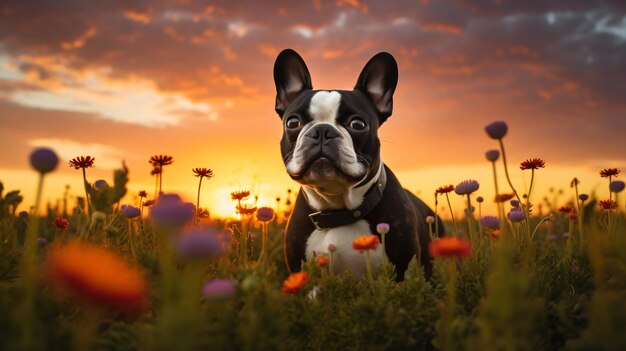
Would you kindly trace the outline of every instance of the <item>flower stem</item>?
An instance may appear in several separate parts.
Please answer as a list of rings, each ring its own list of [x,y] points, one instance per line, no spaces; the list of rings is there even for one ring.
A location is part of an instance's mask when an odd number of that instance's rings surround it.
[[[197,200],[196,210],[197,214],[196,214],[198,222],[200,219],[200,211],[201,213],[200,206],[200,195],[201,187],[203,176],[200,176],[199,185],[198,187]]]
[[[474,236],[473,235],[473,224],[474,218],[472,210],[471,199],[471,198],[470,194],[467,194],[467,212],[468,210],[467,217],[469,233],[469,237],[470,241],[472,241]]]
[[[454,227],[454,235],[452,236],[458,236],[458,232],[456,222],[454,216],[449,198],[448,193],[446,193],[446,197],[450,212]]]
[[[137,259],[134,244],[135,229],[131,219],[129,217],[128,222],[128,238],[129,248],[131,252],[134,261],[138,260]]]
[[[371,250],[365,250],[366,254],[366,262],[367,274],[368,280],[370,284],[373,283],[373,277],[371,265],[370,253],[369,251]]]
[[[438,217],[437,213],[438,209],[438,195],[435,191],[435,204],[434,215],[435,223],[434,221],[435,227],[435,237],[439,237]],[[432,238],[432,235],[431,236]]]
[[[85,202],[87,218],[89,219],[90,217],[90,213],[89,198],[87,188],[87,186],[86,171],[84,167],[82,168],[84,184],[85,194]]]
[[[498,139],[501,150],[503,163],[504,165],[505,175],[509,185],[514,193],[517,199],[521,204],[522,202],[519,196],[510,179],[510,178],[507,165],[506,156],[504,145],[502,141],[502,139]]]

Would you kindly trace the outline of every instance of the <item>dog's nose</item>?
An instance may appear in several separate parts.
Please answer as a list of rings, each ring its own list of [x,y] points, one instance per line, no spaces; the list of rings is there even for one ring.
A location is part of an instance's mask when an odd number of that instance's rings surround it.
[[[340,135],[337,130],[337,129],[330,125],[326,124],[321,124],[310,129],[305,135],[305,137],[313,139],[318,142],[322,144],[331,139],[335,138],[340,137]]]

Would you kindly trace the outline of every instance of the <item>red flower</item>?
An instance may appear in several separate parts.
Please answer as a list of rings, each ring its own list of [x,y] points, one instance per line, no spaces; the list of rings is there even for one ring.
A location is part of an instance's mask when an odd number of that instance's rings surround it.
[[[377,236],[375,235],[371,235],[367,236],[362,236],[355,239],[352,244],[353,249],[357,250],[361,252],[368,250],[376,250],[380,242]]]
[[[81,156],[73,159],[69,161],[70,167],[74,167],[76,169],[93,167],[93,164],[95,160],[96,159],[90,156]]]
[[[213,170],[206,168],[195,168],[191,170],[194,172],[194,173],[196,177],[201,177],[212,178],[213,176]]]
[[[570,205],[563,205],[565,206],[561,206],[558,210],[560,212],[566,213],[570,213],[573,209]]]
[[[284,293],[291,294],[295,294],[299,292],[304,286],[308,282],[309,278],[308,274],[305,272],[298,272],[296,273],[292,273],[283,283],[281,290]]]
[[[155,168],[155,170],[158,166],[159,170],[161,170],[163,166],[172,164],[173,162],[173,158],[172,156],[162,155],[155,155],[150,158],[149,163],[153,165]]]
[[[568,218],[571,220],[577,220],[578,218],[577,214],[575,212],[571,212],[568,214]]]
[[[435,193],[438,194],[443,194],[448,193],[454,190],[455,189],[454,185],[449,185],[445,186],[442,186],[436,189]]]
[[[240,190],[242,191],[237,191],[231,192],[231,199],[233,200],[237,200],[239,201],[249,197],[250,195],[250,191],[246,190]]]
[[[611,177],[616,176],[621,172],[619,169],[613,168],[607,168],[609,169],[604,169],[600,171],[600,176],[603,177]]]
[[[60,217],[57,217],[53,222],[56,228],[61,229],[59,230],[64,230],[68,228],[70,223],[68,219]]]
[[[611,210],[616,209],[618,205],[617,204],[614,200],[601,200],[599,203],[600,207],[604,210]]]
[[[457,237],[445,237],[440,239],[432,241],[429,245],[429,252],[432,258],[443,257],[456,257],[463,258],[469,256],[471,253],[471,245],[470,241],[465,239],[461,239]]]
[[[521,163],[520,168],[521,170],[532,169],[544,168],[545,166],[545,161],[541,159],[537,158],[533,158],[525,160]]]
[[[147,192],[143,190],[139,192],[138,195],[139,197],[144,198],[142,197],[147,197]]]
[[[496,195],[495,200],[495,202],[501,203],[510,200],[515,197],[515,194],[513,193],[503,193],[505,194],[500,194]]]

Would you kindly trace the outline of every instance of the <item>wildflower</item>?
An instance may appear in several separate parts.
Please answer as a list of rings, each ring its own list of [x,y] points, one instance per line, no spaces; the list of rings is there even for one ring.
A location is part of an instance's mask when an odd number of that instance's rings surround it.
[[[501,233],[499,229],[495,229],[497,230],[491,230],[490,233],[491,237],[495,239],[499,238]]]
[[[519,201],[514,199],[510,201],[510,205],[514,208],[519,208],[520,205]]]
[[[488,150],[485,154],[487,160],[493,162],[497,161],[499,158],[500,154],[499,150],[495,149],[491,149],[493,150]]]
[[[68,219],[60,217],[57,217],[53,222],[54,225],[57,229],[64,230],[68,228],[70,223]]]
[[[365,251],[372,250],[376,250],[380,242],[376,235],[371,235],[367,236],[361,236],[355,239],[352,243],[353,249],[358,250],[361,254]]]
[[[609,185],[609,188],[611,192],[618,193],[624,190],[626,184],[624,181],[616,180],[615,181],[611,181]]]
[[[435,221],[435,220],[434,216],[427,216],[426,218],[426,222],[429,224],[433,224]]]
[[[436,194],[445,194],[450,192],[454,190],[454,186],[452,185],[448,185],[446,186],[442,186],[437,189],[436,190]]]
[[[181,226],[193,219],[195,210],[193,204],[189,203],[183,203],[180,197],[174,194],[166,194],[161,196],[156,204],[151,208],[151,216],[157,225],[170,226],[176,227]]]
[[[495,197],[495,202],[502,203],[512,199],[516,196],[515,195],[514,193],[505,193],[503,194],[497,194]]]
[[[149,163],[152,164],[155,169],[158,167],[159,172],[162,171],[162,167],[167,165],[171,165],[173,162],[173,158],[172,156],[162,155],[155,155],[150,158]]]
[[[474,192],[479,189],[479,183],[475,180],[464,180],[455,187],[455,193],[459,195],[468,195]]]
[[[578,215],[574,212],[570,212],[568,215],[568,218],[571,220],[576,220],[578,219]]]
[[[321,255],[316,257],[316,265],[320,267],[327,267],[329,264],[329,257],[326,255]]]
[[[574,209],[569,205],[563,205],[565,206],[561,206],[558,210],[559,212],[568,213],[572,211]]]
[[[544,168],[545,166],[545,161],[539,158],[532,158],[526,160],[521,163],[520,168],[522,170],[533,169]]]
[[[581,183],[580,182],[575,176],[575,179],[574,177],[570,183],[570,187],[573,188],[577,186],[577,185]]]
[[[223,251],[223,244],[219,239],[217,234],[213,229],[206,230],[196,230],[185,233],[180,233],[176,238],[175,248],[178,255],[184,258],[191,259],[200,259],[220,255]]]
[[[475,212],[475,207],[473,206],[472,205],[471,210],[471,211],[467,209],[469,208],[464,208],[464,213],[466,217],[468,217]]]
[[[40,247],[42,247],[48,245],[48,240],[46,238],[42,237],[38,237],[36,240],[37,245]]]
[[[257,210],[256,215],[257,220],[264,222],[267,222],[272,220],[274,216],[274,211],[272,208],[268,207],[262,207]]]
[[[610,177],[617,176],[621,171],[618,169],[614,168],[610,168],[608,169],[604,169],[600,171],[600,176],[605,178]]]
[[[148,285],[142,273],[135,267],[131,265],[116,253],[96,245],[75,241],[58,247],[50,253],[45,264],[45,271],[49,282],[65,291],[88,301],[96,305],[105,305],[125,311],[137,311],[145,306],[148,298]]]
[[[231,279],[215,279],[211,280],[204,284],[202,291],[205,298],[212,299],[217,299],[229,297],[235,295],[236,291],[236,282]]]
[[[147,200],[143,202],[143,206],[145,207],[149,207],[155,204],[155,201],[151,199],[149,200]]]
[[[480,223],[483,227],[494,230],[500,228],[500,223],[498,217],[492,216],[485,216],[480,219]]]
[[[155,166],[151,171],[151,173],[150,173],[152,176],[161,174],[161,168],[159,166]]]
[[[617,208],[618,207],[617,203],[613,200],[602,200],[599,202],[599,206],[604,210],[612,210]]]
[[[30,162],[32,167],[40,173],[43,174],[53,171],[57,167],[59,159],[56,153],[52,149],[43,147],[42,148],[38,148],[33,151],[30,156]]]
[[[476,200],[478,203],[482,203],[484,200],[484,198],[480,196],[476,198]]]
[[[330,253],[334,253],[337,249],[336,245],[331,243],[332,244],[329,244],[327,248]]]
[[[198,209],[198,217],[201,218],[209,218],[210,216],[210,214],[208,210],[207,209],[199,208]]]
[[[443,257],[456,257],[463,258],[469,256],[471,253],[471,244],[469,240],[463,239],[456,237],[445,237],[432,241],[429,245],[429,252],[432,258]]]
[[[135,218],[141,215],[141,211],[139,208],[129,205],[122,205],[121,207],[121,211],[120,211],[123,216],[130,219]]]
[[[309,279],[309,275],[305,272],[291,273],[283,283],[281,290],[283,293],[294,294],[298,293],[302,289]]]
[[[519,222],[525,219],[526,219],[526,213],[520,209],[518,208],[514,208],[508,213],[508,217],[511,221],[515,222]]]
[[[495,121],[485,127],[485,130],[489,136],[493,139],[501,139],[507,134],[508,128],[507,124],[503,121]]]
[[[584,201],[588,200],[589,196],[586,194],[583,193],[579,195],[579,199],[582,201]]]
[[[101,179],[94,182],[94,188],[97,190],[101,190],[105,189],[109,187],[109,185],[106,180],[102,179]]]
[[[231,192],[231,199],[240,201],[249,197],[250,195],[250,191],[246,190],[240,190],[242,191],[237,191]]]
[[[376,227],[376,231],[381,235],[386,235],[389,231],[390,229],[390,225],[387,223],[378,223]]]
[[[76,157],[69,161],[70,167],[74,167],[77,170],[82,168],[83,169],[93,167],[94,162],[95,160],[96,159],[90,156],[78,156],[80,157]]]
[[[236,209],[237,213],[243,216],[246,216],[254,214],[257,209],[257,207],[251,204],[237,204]]]
[[[143,190],[141,191],[139,191],[138,196],[141,198],[147,197],[147,192]]]
[[[211,178],[213,177],[213,171],[212,169],[204,168],[194,168],[192,170],[196,177],[200,177]]]

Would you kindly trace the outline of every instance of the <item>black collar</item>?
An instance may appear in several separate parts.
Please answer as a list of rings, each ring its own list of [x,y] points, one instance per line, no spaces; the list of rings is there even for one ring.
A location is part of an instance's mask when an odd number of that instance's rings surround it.
[[[386,185],[386,172],[383,167],[381,174],[377,180],[366,193],[360,206],[352,210],[347,209],[333,210],[323,210],[309,214],[309,217],[316,229],[327,229],[341,226],[351,224],[365,217],[373,210],[383,197],[383,193]]]

